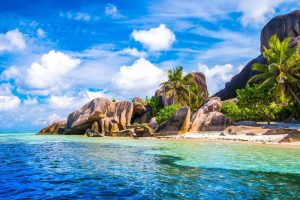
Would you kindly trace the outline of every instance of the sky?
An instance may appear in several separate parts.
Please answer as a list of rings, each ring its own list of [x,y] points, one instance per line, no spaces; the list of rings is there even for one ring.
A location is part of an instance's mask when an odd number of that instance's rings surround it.
[[[162,81],[166,80],[166,71],[176,66],[183,65],[185,73],[202,71],[206,76],[209,91],[211,95],[223,88],[225,83],[238,73],[247,62],[259,55],[260,37],[260,32],[265,23],[273,17],[280,14],[285,14],[300,8],[300,2],[295,0],[190,0],[186,1],[178,0],[128,0],[124,1],[88,0],[0,0],[0,131],[9,131],[22,130],[27,131],[38,130],[52,122],[66,118],[69,113],[96,97],[103,97],[130,100],[136,96],[143,97],[152,96]]]

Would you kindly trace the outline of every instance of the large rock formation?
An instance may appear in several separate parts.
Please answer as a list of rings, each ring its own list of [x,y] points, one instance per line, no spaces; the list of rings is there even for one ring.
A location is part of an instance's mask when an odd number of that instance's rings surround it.
[[[197,84],[200,92],[202,93],[204,102],[208,101],[209,100],[207,87],[205,75],[203,73],[199,72],[192,72],[191,74],[194,80]],[[163,107],[176,103],[176,102],[173,97],[170,97],[166,95],[166,91],[169,89],[162,86],[156,91],[155,95],[158,99],[160,103]]]
[[[293,41],[291,42],[291,46],[295,46],[295,45],[300,43],[300,10],[298,10],[285,15],[277,16],[267,23],[262,30],[261,34],[261,54],[263,49],[263,45],[264,46],[268,47],[268,42],[271,36],[275,34],[282,40],[287,37],[292,37]],[[214,95],[219,97],[223,100],[225,100],[236,97],[236,90],[239,89],[244,88],[250,78],[259,72],[252,71],[252,65],[255,63],[259,63],[266,64],[266,59],[261,55],[252,60],[245,66],[241,72],[233,77],[230,82],[226,83],[225,88]],[[300,54],[300,47],[299,52]]]
[[[132,117],[133,109],[133,103],[128,101],[124,101],[112,102],[110,100],[103,98],[96,98],[83,106],[83,107],[71,113],[68,117],[65,134],[84,134],[87,129],[92,129],[93,123],[96,128],[94,121],[98,124],[98,128],[97,128],[100,133],[109,132],[117,132],[123,130],[125,130],[127,125],[129,125]]]
[[[223,130],[227,127],[233,123],[230,119],[225,116],[224,114],[220,113],[221,107],[221,102],[220,98],[216,97],[213,97],[205,104],[195,113],[194,114],[192,118],[192,122],[189,131],[193,132],[200,131],[219,131]]]
[[[53,123],[46,127],[42,129],[38,132],[38,135],[53,135],[62,134],[64,133],[64,129],[66,125],[67,121],[65,120],[60,120],[62,121],[58,121]]]
[[[133,111],[131,123],[146,123],[148,121],[147,116],[146,114],[147,110],[143,103],[143,100],[138,97],[136,97],[132,100],[133,104]]]
[[[191,114],[190,108],[188,106],[184,106],[179,109],[165,122],[161,125],[159,127],[157,130],[158,133],[159,131],[159,135],[171,135],[182,134],[188,132],[190,124],[190,120]]]

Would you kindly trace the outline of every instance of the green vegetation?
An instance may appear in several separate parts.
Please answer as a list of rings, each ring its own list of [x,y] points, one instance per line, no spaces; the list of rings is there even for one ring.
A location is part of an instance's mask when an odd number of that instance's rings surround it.
[[[282,120],[287,117],[289,113],[287,108],[279,104],[276,104],[273,100],[273,96],[272,91],[268,91],[266,88],[262,88],[256,84],[252,86],[247,85],[245,89],[237,90],[237,102],[232,101],[228,101],[223,103],[221,112],[228,116],[234,121],[244,120],[263,121],[267,121],[268,123],[272,120]]]
[[[264,47],[264,56],[267,60],[267,64],[261,64],[257,63],[253,65],[252,69],[260,72],[259,74],[252,77],[249,81],[251,85],[247,85],[245,89],[237,90],[237,103],[231,101],[222,103],[222,112],[235,121],[242,120],[268,121],[273,120],[281,120],[285,119],[292,114],[294,116],[299,118],[300,107],[300,56],[297,50],[298,46],[290,47],[291,38],[286,38],[281,42],[278,37],[275,35],[270,38],[269,44],[269,48]]]
[[[202,93],[203,92],[199,91],[199,88],[192,75],[193,74],[189,74],[185,76],[183,76],[183,68],[182,66],[178,66],[168,71],[168,79],[167,81],[162,83],[161,86],[165,87],[166,96],[170,97],[173,101],[172,103],[175,104],[186,105],[190,106],[192,110],[199,108],[202,104],[203,102]]]
[[[170,118],[181,106],[182,105],[177,104],[173,104],[168,106],[167,106],[163,108],[157,113],[156,120],[158,124],[160,124]]]

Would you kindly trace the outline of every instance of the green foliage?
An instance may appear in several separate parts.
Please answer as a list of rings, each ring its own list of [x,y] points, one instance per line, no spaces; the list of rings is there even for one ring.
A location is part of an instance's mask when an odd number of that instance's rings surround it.
[[[145,106],[146,105],[150,103],[150,99],[148,97],[147,95],[144,101]]]
[[[116,102],[116,98],[115,100],[113,97],[112,102]]]
[[[153,96],[152,96],[150,100],[149,101],[148,105],[150,106],[152,111],[152,116],[150,117],[154,117],[158,115],[157,114],[162,107],[161,106],[157,98]]]
[[[278,35],[273,35],[269,41],[269,48],[264,47],[264,51],[263,55],[267,60],[268,64],[260,64],[258,63],[253,65],[252,69],[262,73],[252,77],[249,81],[249,83],[260,83],[260,88],[267,88],[275,91],[274,96],[277,102],[282,103],[286,103],[290,104],[294,102],[300,103],[300,98],[299,100],[300,92],[300,56],[297,50],[297,46],[291,48],[290,46],[291,38],[286,38],[281,42],[277,36]]]
[[[276,104],[274,101],[273,91],[265,88],[261,88],[260,85],[256,85],[251,86],[247,85],[245,89],[237,90],[237,97],[238,101],[237,103],[233,101],[229,101],[222,103],[222,108],[221,112],[228,116],[234,121],[247,120],[260,121],[281,120],[285,119],[290,115],[289,109],[281,104]]]
[[[173,104],[168,106],[167,106],[161,109],[158,113],[156,117],[156,120],[158,124],[160,124],[170,118],[181,106],[177,104]]]

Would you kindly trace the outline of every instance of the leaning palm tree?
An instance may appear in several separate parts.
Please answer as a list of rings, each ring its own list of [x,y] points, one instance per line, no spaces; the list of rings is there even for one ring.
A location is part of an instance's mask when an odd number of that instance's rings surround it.
[[[259,74],[252,77],[249,81],[249,83],[260,83],[260,87],[267,87],[274,90],[277,98],[280,102],[286,102],[289,100],[296,101],[300,106],[300,99],[299,95],[300,89],[300,56],[297,50],[298,46],[291,47],[291,38],[286,38],[281,42],[277,36],[278,35],[273,35],[269,41],[269,48],[264,47],[264,52],[263,54],[266,59],[268,64],[261,64],[257,63],[252,66],[252,69],[260,72]]]
[[[190,86],[183,75],[183,66],[179,66],[167,71],[169,72],[167,73],[168,77],[168,80],[160,84],[164,87],[167,96],[171,98],[173,102],[171,103],[177,103],[183,105],[189,105],[191,94]]]

